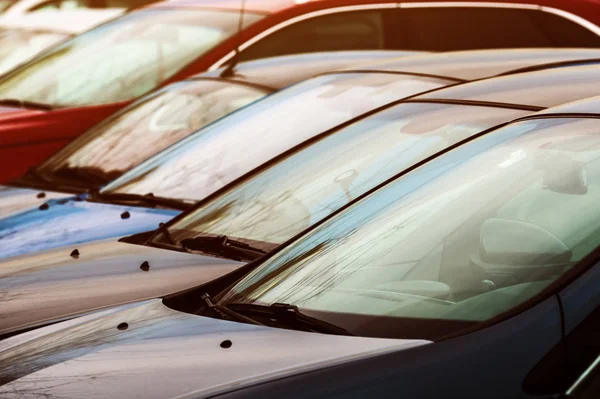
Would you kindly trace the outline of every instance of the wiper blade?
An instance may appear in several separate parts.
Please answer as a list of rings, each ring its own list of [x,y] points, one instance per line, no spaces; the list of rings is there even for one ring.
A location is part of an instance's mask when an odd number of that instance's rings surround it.
[[[160,206],[163,207],[183,211],[188,209],[194,204],[183,200],[161,197],[157,197],[150,193],[144,195],[124,193],[114,193],[96,192],[93,198],[103,201],[114,203],[128,204],[132,203],[141,204],[152,207]]]
[[[271,321],[275,321],[282,326],[301,326],[315,332],[339,335],[355,335],[342,328],[319,319],[307,315],[300,312],[297,306],[283,303],[276,303],[269,305],[264,305],[237,303],[223,306],[230,310],[233,310],[239,313],[244,312],[250,312],[256,314],[262,314],[269,318]]]
[[[264,250],[257,248],[245,243],[231,239],[224,235],[219,236],[201,236],[182,240],[179,244],[189,250],[195,250],[226,257],[236,260],[253,260],[258,258],[266,253]]]
[[[265,325],[251,318],[247,317],[228,308],[218,304],[213,303],[208,293],[206,293],[201,296],[201,298],[207,306],[222,315],[228,316],[233,319],[239,321],[257,325]]]
[[[14,107],[27,108],[43,110],[52,110],[54,107],[48,104],[40,103],[24,100],[8,98],[0,99],[0,105]]]

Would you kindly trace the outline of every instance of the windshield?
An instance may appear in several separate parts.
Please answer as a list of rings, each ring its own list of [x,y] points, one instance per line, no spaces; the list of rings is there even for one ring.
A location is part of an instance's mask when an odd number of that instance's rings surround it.
[[[225,235],[234,239],[280,244],[338,209],[365,192],[419,161],[457,142],[496,125],[526,115],[526,111],[478,106],[425,103],[404,103],[392,107],[344,128],[288,157],[258,174],[237,185],[169,227],[172,237],[178,242],[202,235]],[[167,237],[159,234],[157,242],[168,243]]]
[[[69,37],[69,35],[61,33],[53,32],[18,30],[0,30],[0,75],[4,74],[17,66],[30,60],[39,53],[49,47]]]
[[[199,131],[135,168],[106,187],[103,192],[146,194],[151,192],[155,195],[194,201],[200,200],[275,156],[300,143],[356,116],[397,99],[449,84],[444,80],[389,74],[349,74],[322,75],[267,97]]]
[[[0,82],[0,99],[15,99],[50,105],[57,107],[95,105],[128,100],[139,96],[155,88],[188,64],[236,32],[238,21],[238,14],[234,12],[201,10],[150,9],[131,13],[76,37],[54,48],[37,59],[10,74]],[[249,14],[246,23],[255,22],[260,16]]]
[[[523,121],[477,139],[426,164],[353,205],[270,258],[227,293],[220,303],[292,304],[359,335],[437,338],[490,319],[518,306],[544,289],[597,247],[600,239],[600,119],[547,119]]]
[[[47,178],[58,177],[68,177],[73,169],[87,169],[107,183],[148,158],[204,126],[264,96],[267,92],[250,86],[215,80],[191,80],[171,85],[132,105],[91,130],[37,168],[37,172]]]

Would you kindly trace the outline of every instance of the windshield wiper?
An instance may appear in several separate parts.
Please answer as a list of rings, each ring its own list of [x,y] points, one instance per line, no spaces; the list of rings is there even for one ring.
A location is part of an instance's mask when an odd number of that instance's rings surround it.
[[[342,328],[324,321],[307,315],[300,312],[297,306],[283,303],[276,303],[269,305],[263,305],[239,303],[222,306],[238,313],[244,313],[248,312],[257,315],[262,315],[268,318],[272,321],[275,321],[277,325],[292,327],[297,326],[316,332],[339,335],[355,335]]]
[[[53,106],[47,104],[34,102],[25,100],[16,99],[8,98],[0,99],[0,105],[4,106],[26,108],[42,110],[52,110]]]
[[[206,293],[201,296],[201,298],[209,308],[214,310],[218,313],[224,316],[227,316],[232,319],[243,322],[256,325],[265,325],[251,318],[247,317],[228,308],[218,304],[213,303],[208,293]]]
[[[94,192],[93,199],[111,203],[128,204],[133,203],[138,204],[142,204],[146,206],[153,207],[159,206],[182,211],[189,209],[194,204],[183,200],[161,197],[157,197],[150,193],[144,195],[124,193],[116,193]]]
[[[266,251],[252,246],[248,244],[233,240],[223,234],[219,236],[200,236],[198,237],[185,239],[179,242],[182,247],[189,250],[195,250],[226,257],[235,260],[253,260],[258,258],[266,253]]]

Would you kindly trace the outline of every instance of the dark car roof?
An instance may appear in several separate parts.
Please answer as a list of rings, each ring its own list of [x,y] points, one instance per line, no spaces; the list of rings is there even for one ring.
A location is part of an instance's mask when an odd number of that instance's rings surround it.
[[[588,60],[600,62],[600,49],[562,48],[537,48],[535,49],[500,49],[461,51],[434,53],[429,53],[401,58],[397,60],[387,60],[369,64],[362,64],[358,67],[351,67],[346,70],[359,71],[364,71],[368,70],[401,73],[407,73],[426,74],[469,81],[507,73],[516,72],[520,70],[535,67],[554,66],[569,62],[580,62]]]
[[[525,73],[481,80],[434,91],[414,97],[415,100],[428,100],[474,102],[481,102],[511,104],[515,104],[546,108],[597,95],[600,91],[600,66],[578,66],[574,67],[561,68]]]
[[[424,54],[421,52],[403,51],[372,50],[374,51],[347,51],[321,52],[293,55],[273,57],[243,62],[235,66],[235,75],[225,79],[266,87],[277,90],[319,74],[350,66],[355,64],[370,63],[374,61],[385,59],[397,59],[397,57],[408,56],[416,54]],[[225,67],[220,69],[196,75],[191,79],[206,78],[219,78]]]

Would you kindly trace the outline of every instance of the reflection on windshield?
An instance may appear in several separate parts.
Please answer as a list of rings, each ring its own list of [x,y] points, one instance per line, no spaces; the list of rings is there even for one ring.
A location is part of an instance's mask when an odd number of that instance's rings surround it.
[[[171,147],[164,152],[142,164],[106,187],[106,191],[142,194],[152,191],[155,195],[190,200],[199,200],[277,155],[310,138],[365,112],[397,99],[448,84],[447,82],[436,79],[386,74],[340,74],[317,77],[270,96],[223,119]]]
[[[101,183],[106,183],[150,157],[202,127],[262,97],[268,93],[248,86],[211,80],[197,80],[173,84],[157,93],[134,104],[122,112],[82,136],[38,168],[38,173],[45,175],[61,175],[62,171],[73,169],[87,169],[102,177]]]
[[[66,34],[51,32],[35,32],[23,30],[8,30],[6,31],[0,31],[0,75],[4,74],[17,66],[30,60],[39,53],[49,47],[67,38]]]
[[[224,235],[238,239],[252,240],[279,244],[317,222],[362,194],[408,167],[453,144],[491,127],[524,116],[525,111],[498,108],[426,103],[404,103],[385,110],[345,128],[289,157],[239,185],[183,218],[170,227],[177,242],[200,235]]]
[[[32,63],[18,70],[0,82],[0,98],[11,98],[56,106],[79,106],[110,103],[132,99],[152,90],[192,61],[236,32],[239,15],[234,12],[198,10],[155,9],[134,12],[80,35],[57,47]],[[252,23],[261,17],[248,13],[246,23]]]
[[[282,302],[332,315],[344,313],[349,324],[353,315],[386,316],[390,322],[434,320],[481,322],[496,316],[520,304],[540,292],[600,244],[600,210],[597,205],[600,198],[600,120],[550,119],[524,121],[479,138],[417,169],[354,205],[271,258],[243,280],[224,297],[220,304],[236,302],[268,304]]]

